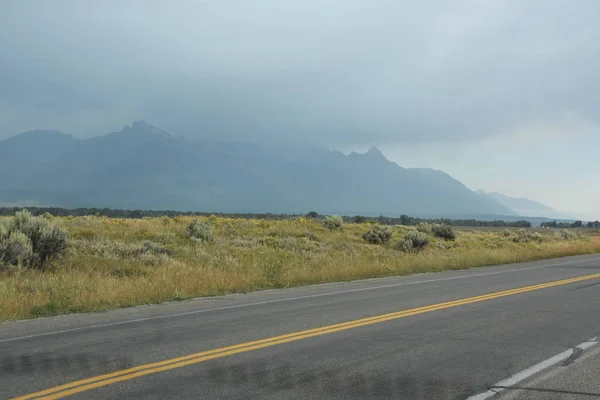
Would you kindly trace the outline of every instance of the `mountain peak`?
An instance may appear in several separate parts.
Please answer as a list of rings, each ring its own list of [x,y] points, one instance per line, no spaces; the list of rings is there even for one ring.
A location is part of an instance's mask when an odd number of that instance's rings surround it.
[[[372,146],[374,147],[369,148],[367,152],[364,153],[364,155],[374,158],[379,158],[386,159],[385,157],[379,148]]]
[[[132,132],[149,136],[172,137],[168,133],[150,124],[143,120],[133,122],[132,127],[126,126],[121,132]]]
[[[112,141],[123,141],[123,140],[131,142],[156,142],[158,141],[172,139],[171,135],[161,129],[154,126],[142,120],[136,121],[130,126],[126,126],[119,132],[114,132],[108,135],[97,138],[100,140],[108,139]]]

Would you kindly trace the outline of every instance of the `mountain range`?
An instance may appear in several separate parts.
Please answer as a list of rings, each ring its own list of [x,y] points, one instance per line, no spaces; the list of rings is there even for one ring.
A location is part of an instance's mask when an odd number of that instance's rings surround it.
[[[511,209],[520,215],[523,215],[539,217],[550,217],[559,213],[557,211],[550,207],[537,201],[531,200],[524,197],[515,198],[517,197],[510,197],[500,193],[494,192],[486,192],[478,189],[477,193],[485,196],[489,196],[503,205]]]
[[[418,168],[404,168],[388,160],[375,146],[363,154],[355,153],[345,154],[325,147],[214,141],[195,142],[175,137],[143,121],[137,121],[119,131],[85,140],[53,130],[31,131],[0,141],[0,181],[0,203],[43,205],[66,207],[97,207],[139,209],[165,209],[224,212],[304,213],[313,210],[323,213],[374,215],[407,215],[427,217],[445,217],[504,216],[513,218],[531,210],[543,210],[545,206],[525,199],[514,199],[495,193],[474,192],[448,174],[438,170]]]

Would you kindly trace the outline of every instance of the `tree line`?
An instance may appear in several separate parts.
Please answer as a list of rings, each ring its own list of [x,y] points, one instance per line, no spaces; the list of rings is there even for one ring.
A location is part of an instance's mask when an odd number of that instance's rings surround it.
[[[461,227],[461,226],[478,227],[513,227],[530,228],[532,223],[524,220],[516,221],[493,220],[493,221],[470,219],[454,219],[442,218],[432,219],[413,217],[406,215],[402,215],[399,217],[389,217],[381,216],[373,218],[374,217],[366,217],[357,215],[353,217],[343,217],[345,222],[352,222],[356,223],[369,222],[373,222],[385,225],[395,225],[414,226],[422,223],[437,224]]]
[[[304,214],[248,213],[220,213],[193,211],[161,210],[135,210],[100,208],[79,208],[71,209],[55,207],[0,207],[0,216],[12,216],[16,212],[27,208],[35,217],[47,213],[56,216],[64,217],[71,216],[103,216],[113,218],[127,218],[131,219],[147,217],[159,217],[166,216],[170,217],[183,216],[209,216],[213,215],[219,217],[245,219],[278,220],[294,219],[302,216],[318,219],[327,217],[314,211]],[[431,219],[412,217],[405,215],[398,217],[388,217],[384,216],[372,217],[358,215],[354,216],[342,216],[345,223],[361,223],[368,222],[386,225],[398,225],[413,226],[422,223],[440,224],[452,226],[495,227],[516,227],[527,228],[531,227],[531,223],[527,221],[506,221],[500,220],[490,221],[471,219],[449,219],[445,218]]]
[[[542,227],[553,228],[600,228],[600,221],[597,220],[588,222],[585,224],[579,220],[572,223],[564,222],[559,222],[555,221],[543,222],[539,225]]]
[[[170,217],[183,216],[214,216],[227,218],[277,220],[290,219],[297,217],[299,215],[291,214],[253,213],[227,213],[171,210],[138,210],[119,209],[101,208],[76,208],[72,209],[55,207],[0,207],[0,216],[12,216],[17,212],[26,209],[36,216],[42,215],[46,213],[59,217],[78,216],[103,216],[111,218],[121,218],[132,219],[148,217],[161,217],[166,216]]]

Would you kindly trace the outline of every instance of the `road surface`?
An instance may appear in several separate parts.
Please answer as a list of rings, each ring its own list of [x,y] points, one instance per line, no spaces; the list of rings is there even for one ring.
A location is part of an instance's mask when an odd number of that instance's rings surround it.
[[[124,309],[103,313],[66,316],[0,324],[0,385],[2,398],[49,399],[65,398],[82,399],[250,399],[386,398],[403,399],[462,399],[486,393],[494,384],[600,335],[600,254],[485,268],[267,291]]]
[[[594,350],[590,351],[576,359],[565,363],[560,363],[521,383],[503,391],[497,400],[588,400],[600,398],[600,346],[596,346]]]

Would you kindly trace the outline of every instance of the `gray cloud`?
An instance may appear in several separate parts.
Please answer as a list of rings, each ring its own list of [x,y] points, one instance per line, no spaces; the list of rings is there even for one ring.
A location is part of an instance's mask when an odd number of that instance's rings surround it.
[[[527,124],[551,121],[566,110],[598,124],[600,85],[595,73],[600,69],[600,4],[595,0],[539,0],[385,1],[343,0],[286,2],[277,0],[253,2],[227,0],[213,1],[27,1],[0,4],[0,55],[0,138],[38,127],[53,128],[82,135],[97,134],[115,130],[135,119],[144,119],[174,133],[194,137],[310,140],[334,146],[474,140],[513,131]]]

